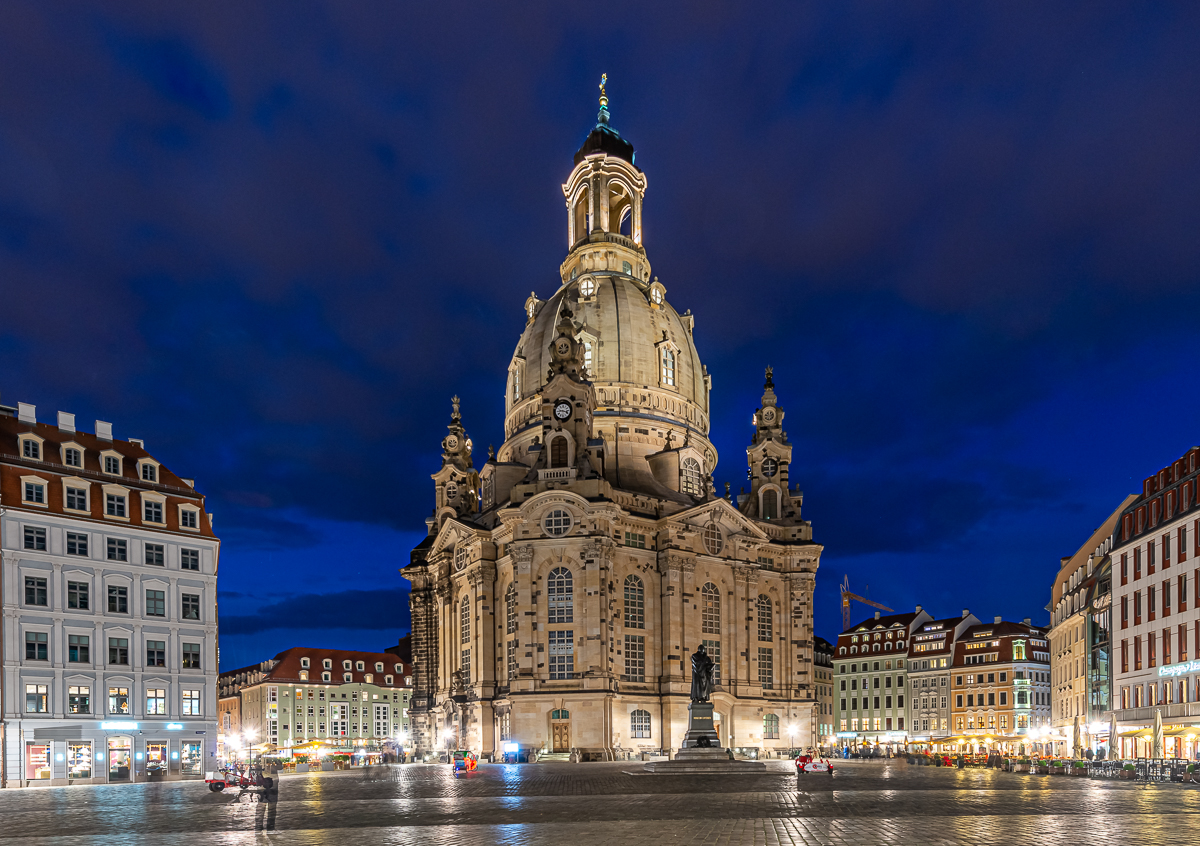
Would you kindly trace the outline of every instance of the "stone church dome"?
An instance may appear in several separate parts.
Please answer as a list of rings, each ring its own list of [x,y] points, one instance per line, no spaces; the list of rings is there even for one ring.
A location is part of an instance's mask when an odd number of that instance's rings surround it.
[[[666,289],[652,273],[642,238],[642,208],[647,176],[633,164],[633,147],[610,126],[606,99],[602,99],[599,121],[575,157],[575,165],[563,189],[567,210],[568,253],[560,268],[560,288],[544,301],[534,291],[524,304],[526,322],[510,364],[506,394],[505,443],[500,450],[501,460],[510,460],[536,446],[541,394],[552,360],[551,348],[564,312],[569,312],[587,378],[596,391],[596,436],[604,440],[611,468],[621,467],[619,484],[660,492],[647,479],[646,457],[686,443],[701,455],[702,475],[712,474],[717,455],[708,439],[710,379],[698,355],[693,336],[694,320],[690,312],[678,313],[666,299]]]
[[[520,361],[531,377],[543,377],[551,362],[550,348],[564,303],[572,313],[590,362],[588,369],[593,384],[602,392],[605,387],[624,387],[632,389],[668,389],[672,398],[695,407],[692,415],[679,408],[661,409],[650,400],[630,402],[631,410],[652,414],[663,412],[669,417],[703,422],[695,428],[700,436],[708,433],[708,378],[692,337],[693,315],[680,315],[662,295],[659,304],[651,300],[663,288],[659,284],[647,284],[621,273],[589,273],[562,286],[549,300],[535,304],[536,315],[527,324],[518,343],[513,363]],[[663,353],[668,350],[674,353],[674,386],[661,386]],[[522,399],[538,394],[541,378],[528,378],[519,393]],[[593,293],[581,296],[580,287]],[[510,393],[510,409],[515,397]]]

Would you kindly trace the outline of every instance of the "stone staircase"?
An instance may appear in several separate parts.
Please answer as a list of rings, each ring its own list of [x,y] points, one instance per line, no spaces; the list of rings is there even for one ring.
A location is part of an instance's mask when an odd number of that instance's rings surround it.
[[[566,752],[559,752],[555,753],[549,753],[538,755],[538,763],[553,762],[569,762],[570,758],[570,754]]]

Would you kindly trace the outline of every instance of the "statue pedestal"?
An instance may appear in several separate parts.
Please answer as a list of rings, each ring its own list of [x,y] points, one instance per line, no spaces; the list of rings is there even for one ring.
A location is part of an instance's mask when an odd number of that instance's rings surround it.
[[[703,748],[711,748],[719,751],[724,755],[718,734],[715,730],[713,718],[714,709],[711,702],[698,703],[694,702],[689,705],[689,717],[688,728],[682,744],[682,749]]]

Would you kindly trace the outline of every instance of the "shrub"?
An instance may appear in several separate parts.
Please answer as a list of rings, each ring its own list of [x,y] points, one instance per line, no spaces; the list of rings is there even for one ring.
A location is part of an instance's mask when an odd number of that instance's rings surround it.
[[[1195,764],[1189,764],[1186,771],[1189,773],[1193,773],[1195,770]]]
[[[1135,770],[1135,765],[1131,763],[1127,763],[1121,768],[1126,771],[1131,771]]]
[[[1085,761],[1075,761],[1073,765],[1076,768],[1081,769],[1086,768],[1087,765]]]

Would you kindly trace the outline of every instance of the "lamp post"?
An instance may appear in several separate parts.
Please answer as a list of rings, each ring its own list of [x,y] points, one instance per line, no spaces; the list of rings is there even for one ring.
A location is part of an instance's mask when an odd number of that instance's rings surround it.
[[[795,736],[797,730],[795,724],[789,724],[787,728],[787,733],[789,737],[789,756],[794,756],[795,752]]]

